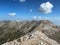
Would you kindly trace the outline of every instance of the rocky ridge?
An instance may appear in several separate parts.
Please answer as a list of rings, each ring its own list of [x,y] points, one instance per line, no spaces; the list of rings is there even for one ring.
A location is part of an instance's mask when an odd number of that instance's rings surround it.
[[[14,21],[14,22],[12,21],[8,21],[0,22],[1,26],[0,24],[0,44],[4,45],[28,45],[26,44],[32,45],[60,45],[60,31],[59,27],[50,22],[51,21],[45,20],[33,20],[32,21],[28,21],[18,22]],[[18,40],[20,41],[17,41]],[[30,43],[29,44],[29,42],[30,42]],[[3,44],[3,43],[4,43],[5,44]],[[43,43],[44,43],[45,44],[43,44]]]

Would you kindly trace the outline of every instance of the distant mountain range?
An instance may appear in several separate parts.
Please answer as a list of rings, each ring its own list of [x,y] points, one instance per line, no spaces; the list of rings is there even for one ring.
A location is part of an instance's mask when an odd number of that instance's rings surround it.
[[[46,45],[60,45],[60,27],[59,26],[57,26],[51,22],[47,20],[32,20],[32,21],[21,21],[21,22],[20,21],[2,21],[0,22],[0,45],[45,45],[46,44]],[[17,40],[19,40],[17,41]],[[43,41],[43,43],[42,42]],[[44,44],[43,44],[44,43]]]

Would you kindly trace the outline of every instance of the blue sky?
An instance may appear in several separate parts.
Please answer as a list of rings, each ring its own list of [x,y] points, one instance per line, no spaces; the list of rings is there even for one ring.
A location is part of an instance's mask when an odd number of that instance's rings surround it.
[[[36,19],[40,20],[43,19],[43,20],[47,19],[52,21],[58,24],[60,23],[60,0],[0,0],[0,20],[32,20]],[[44,3],[47,3],[48,2],[53,5],[53,8],[52,8],[50,13],[46,14],[41,12],[40,9],[41,8],[40,5]]]

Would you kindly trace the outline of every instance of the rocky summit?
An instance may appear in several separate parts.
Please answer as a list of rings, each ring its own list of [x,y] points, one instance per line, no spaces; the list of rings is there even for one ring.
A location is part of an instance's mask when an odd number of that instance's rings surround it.
[[[22,22],[18,21],[19,22],[15,21],[1,21],[0,24],[0,45],[60,45],[60,27],[58,26],[57,26],[51,22],[47,20],[33,20],[31,21],[20,21]]]

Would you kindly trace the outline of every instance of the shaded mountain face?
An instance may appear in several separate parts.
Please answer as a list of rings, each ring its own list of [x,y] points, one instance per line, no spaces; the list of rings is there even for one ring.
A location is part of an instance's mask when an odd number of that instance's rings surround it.
[[[60,28],[49,21],[47,20],[39,20],[41,21],[37,20],[33,20],[31,21],[24,21],[20,22],[14,21],[4,21],[0,22],[0,44],[4,44],[3,43],[12,41],[21,37],[27,34],[28,33],[30,33],[34,31],[39,31],[46,35],[48,37],[58,42],[59,44],[60,42]]]

